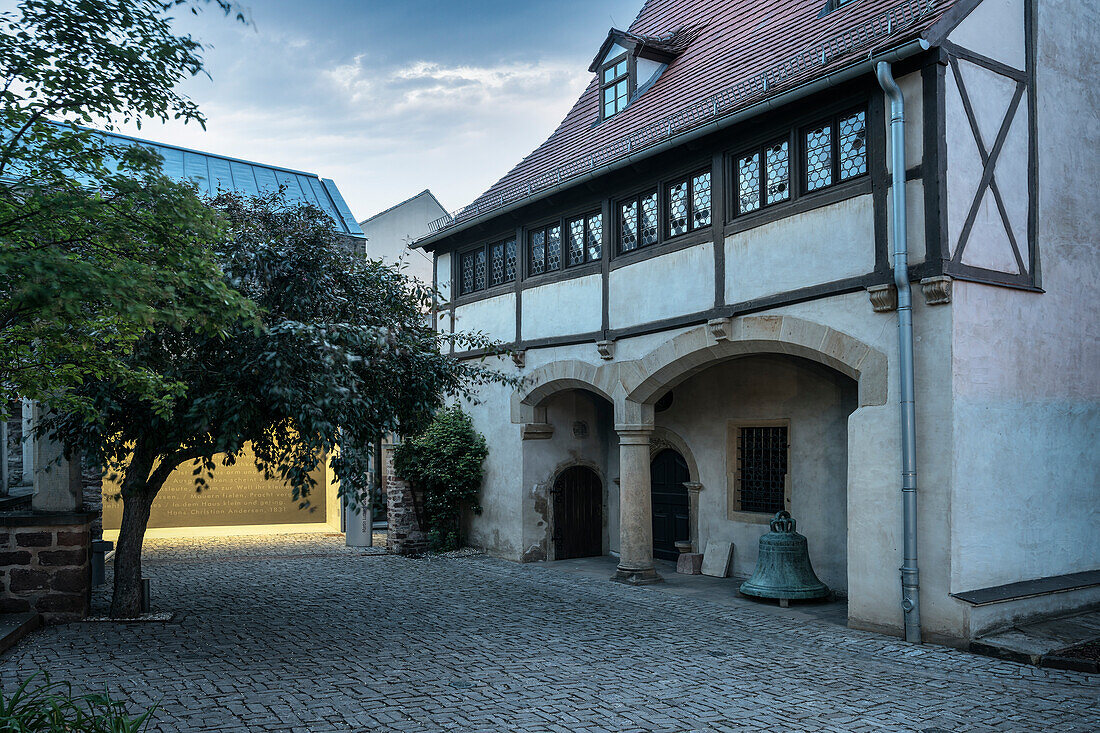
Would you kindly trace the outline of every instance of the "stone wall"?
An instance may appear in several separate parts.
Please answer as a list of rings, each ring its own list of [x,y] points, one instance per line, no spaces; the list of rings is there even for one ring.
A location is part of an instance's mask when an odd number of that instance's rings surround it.
[[[17,485],[22,481],[23,467],[23,445],[22,404],[21,400],[11,400],[8,406],[8,439],[7,444],[4,448],[8,460],[9,472],[9,486]]]
[[[421,529],[416,510],[414,489],[405,481],[393,474],[392,451],[386,451],[385,470],[383,482],[386,491],[388,516],[387,547],[389,552],[402,555],[411,555],[425,552],[428,546],[426,533]]]
[[[37,611],[47,623],[79,619],[88,613],[90,604],[91,572],[89,556],[91,513],[81,512],[44,516],[26,512],[12,512],[0,517],[0,613]]]

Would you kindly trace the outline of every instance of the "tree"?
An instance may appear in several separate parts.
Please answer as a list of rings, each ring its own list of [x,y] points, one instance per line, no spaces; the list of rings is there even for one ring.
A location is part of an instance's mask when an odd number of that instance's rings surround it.
[[[44,400],[56,407],[88,411],[70,389],[87,379],[108,376],[150,396],[175,394],[179,388],[154,373],[129,367],[123,357],[141,335],[160,324],[201,326],[215,331],[245,314],[249,305],[226,286],[205,243],[218,239],[221,224],[190,187],[161,176],[159,157],[143,148],[119,144],[78,124],[100,123],[111,129],[119,122],[174,118],[204,123],[195,104],[174,91],[181,79],[203,72],[200,43],[172,33],[170,11],[184,0],[23,0],[16,11],[0,13],[0,220],[0,399],[5,407],[13,393]],[[231,2],[214,0],[227,15],[234,11]],[[195,0],[193,11],[206,3]]]
[[[479,385],[505,379],[483,362],[460,361],[445,353],[445,341],[424,317],[434,294],[428,286],[407,279],[399,270],[351,253],[325,213],[312,206],[289,207],[276,195],[250,199],[224,194],[213,201],[229,222],[228,238],[218,249],[227,284],[255,303],[261,311],[260,327],[241,319],[225,339],[198,329],[160,327],[136,342],[129,368],[147,370],[186,388],[172,399],[168,416],[157,409],[157,402],[108,379],[91,382],[78,389],[102,417],[95,421],[60,415],[49,426],[56,436],[121,477],[122,522],[116,552],[112,617],[131,617],[139,611],[140,551],[152,503],[167,477],[180,466],[191,464],[200,487],[219,461],[232,465],[250,442],[258,471],[284,480],[302,506],[308,506],[312,472],[327,456],[341,484],[341,492],[359,504],[366,495],[366,452],[358,449],[383,432],[416,433],[423,429],[448,396],[472,396]],[[462,338],[465,347],[488,347],[488,340],[476,335]]]
[[[469,507],[480,513],[477,501],[483,478],[483,463],[488,454],[485,438],[475,429],[471,419],[457,404],[438,412],[427,429],[421,434],[409,438],[397,446],[394,452],[394,467],[398,474],[414,486],[423,497],[417,504],[418,519],[429,534],[429,547],[437,552],[461,548],[461,512]]]

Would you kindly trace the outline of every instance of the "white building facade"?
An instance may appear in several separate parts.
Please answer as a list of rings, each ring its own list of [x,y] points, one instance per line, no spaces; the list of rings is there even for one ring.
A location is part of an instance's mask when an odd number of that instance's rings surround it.
[[[675,542],[733,541],[735,575],[750,575],[767,522],[779,508],[793,512],[820,579],[847,595],[850,625],[895,634],[904,627],[899,574],[904,542],[899,350],[889,101],[874,71],[886,61],[904,96],[905,202],[913,325],[920,620],[926,638],[966,640],[1018,620],[1100,603],[1100,340],[1096,335],[1097,209],[1090,191],[1098,175],[1095,73],[1097,10],[1080,3],[1024,0],[780,1],[786,20],[762,26],[752,3],[649,0],[628,31],[613,30],[591,66],[595,78],[554,135],[470,207],[440,220],[417,245],[434,254],[436,286],[447,299],[437,319],[442,330],[484,331],[510,346],[515,357],[497,359],[501,369],[524,378],[520,388],[486,387],[471,413],[490,446],[479,516],[471,517],[471,538],[491,553],[522,562],[607,553],[618,556],[620,581],[659,581],[657,559],[674,557]]]

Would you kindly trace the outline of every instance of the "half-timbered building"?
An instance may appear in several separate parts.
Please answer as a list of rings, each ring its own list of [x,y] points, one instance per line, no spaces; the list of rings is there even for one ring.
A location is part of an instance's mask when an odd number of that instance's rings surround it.
[[[618,580],[657,582],[681,542],[733,541],[735,574],[752,572],[759,540],[777,509],[793,512],[821,580],[847,596],[850,625],[909,636],[967,639],[1017,619],[1061,612],[1100,601],[1100,486],[1096,437],[1100,433],[1095,180],[1099,177],[1096,117],[1097,13],[1088,3],[1023,0],[648,0],[627,30],[611,29],[591,64],[592,81],[554,133],[471,205],[439,220],[417,246],[434,254],[440,330],[484,331],[513,349],[499,367],[524,378],[520,388],[486,387],[471,413],[490,444],[480,515],[470,519],[471,538],[493,554],[523,562],[605,554],[618,556]]]

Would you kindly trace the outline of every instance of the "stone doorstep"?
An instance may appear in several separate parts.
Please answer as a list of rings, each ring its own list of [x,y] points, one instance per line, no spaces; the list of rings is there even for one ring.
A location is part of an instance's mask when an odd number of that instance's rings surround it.
[[[11,648],[25,636],[42,625],[42,618],[40,613],[32,612],[0,614],[0,654]]]
[[[1100,671],[1097,664],[1093,661],[1059,656],[1058,651],[1100,639],[1100,609],[1089,612],[1053,619],[1018,625],[1008,630],[971,641],[968,648],[971,652],[1024,664],[1075,671],[1090,672]]]

